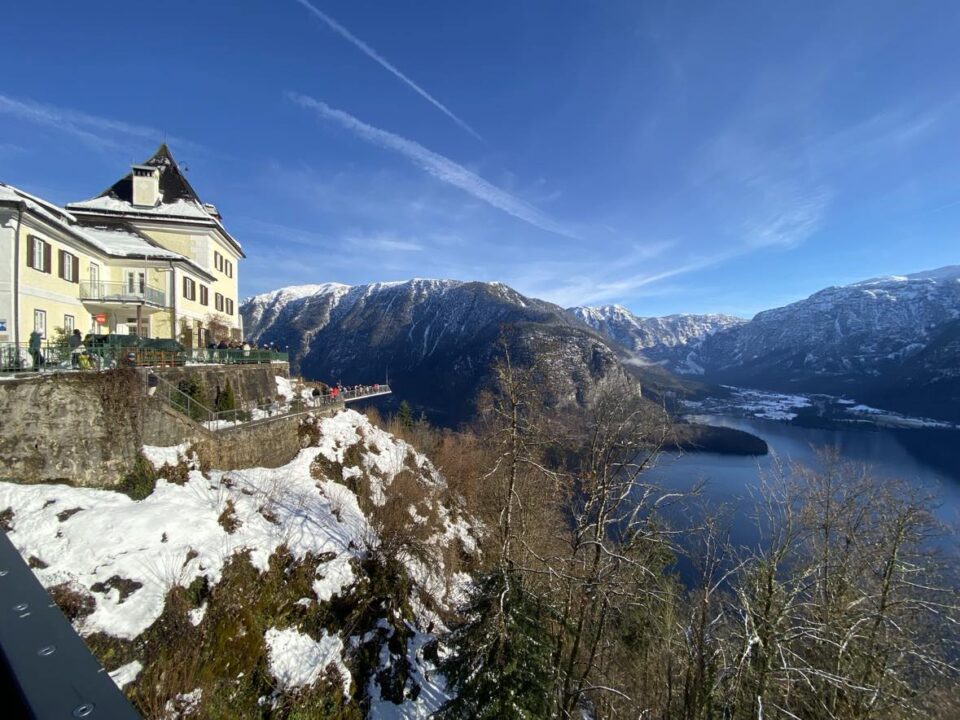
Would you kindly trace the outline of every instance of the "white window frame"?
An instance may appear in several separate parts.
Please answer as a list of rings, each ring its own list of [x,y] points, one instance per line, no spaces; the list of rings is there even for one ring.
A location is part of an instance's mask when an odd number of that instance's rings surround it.
[[[100,268],[98,264],[94,262],[90,262],[88,270],[88,278],[91,286],[95,286],[99,285],[100,279],[100,274],[99,272]],[[95,287],[91,289],[95,289]]]
[[[45,255],[44,248],[47,243],[44,240],[37,236],[30,236],[30,240],[33,245],[33,251],[32,255],[33,263],[32,268],[42,272],[44,271],[44,261]]]
[[[225,298],[221,293],[215,293],[215,302],[214,307],[217,312],[223,312],[225,303],[224,304]]]
[[[125,272],[125,292],[128,294],[141,295],[145,295],[146,279],[146,272],[141,269],[127,269]]]
[[[77,278],[73,278],[74,260],[79,258],[68,251],[63,251],[63,279],[69,282],[75,282]]]
[[[66,334],[68,335],[72,334],[76,326],[75,323],[75,318],[73,315],[65,314],[64,319],[63,327]]]
[[[42,338],[46,339],[46,311],[34,308],[34,331],[39,332]]]

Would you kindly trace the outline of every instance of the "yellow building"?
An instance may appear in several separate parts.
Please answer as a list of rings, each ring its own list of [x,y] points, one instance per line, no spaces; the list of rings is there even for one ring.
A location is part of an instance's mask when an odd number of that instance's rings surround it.
[[[201,202],[164,143],[153,156],[95,198],[60,207],[0,182],[0,342],[26,343],[35,329],[48,339],[55,328],[80,329],[82,333],[134,333],[143,337],[176,339],[187,345],[204,346],[215,336],[243,338],[238,299],[238,265],[244,254],[236,240],[227,232],[215,207]]]

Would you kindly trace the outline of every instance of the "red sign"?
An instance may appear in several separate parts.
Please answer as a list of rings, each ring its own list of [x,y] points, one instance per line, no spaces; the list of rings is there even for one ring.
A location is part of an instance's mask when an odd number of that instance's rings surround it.
[[[92,316],[97,324],[103,325],[107,323],[107,314],[103,313]]]

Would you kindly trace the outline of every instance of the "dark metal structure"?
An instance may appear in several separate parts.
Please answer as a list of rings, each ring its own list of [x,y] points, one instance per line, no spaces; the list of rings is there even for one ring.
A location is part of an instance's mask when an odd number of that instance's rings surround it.
[[[47,720],[82,718],[120,720],[139,720],[139,715],[90,652],[64,615],[59,610],[4,532],[0,532],[0,696],[3,700],[2,717]]]

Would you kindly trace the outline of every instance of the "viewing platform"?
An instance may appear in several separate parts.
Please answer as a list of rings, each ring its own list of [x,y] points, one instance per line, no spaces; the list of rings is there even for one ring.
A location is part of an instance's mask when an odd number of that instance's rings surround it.
[[[81,350],[74,351],[66,343],[42,342],[39,349],[31,350],[29,343],[0,343],[0,375],[106,370],[121,367],[177,367],[193,365],[232,365],[289,363],[289,354],[271,349],[219,349],[179,348],[176,342],[168,340],[138,340],[136,345],[125,344],[109,339],[116,336],[104,335],[88,337]]]

